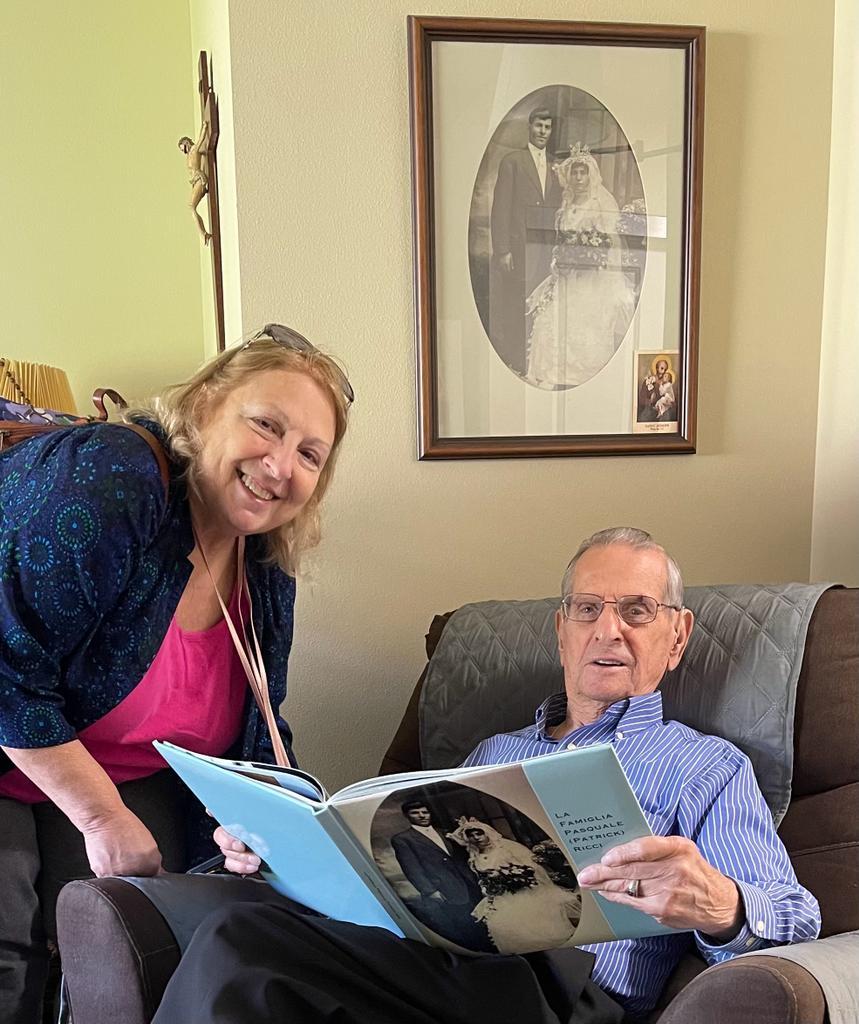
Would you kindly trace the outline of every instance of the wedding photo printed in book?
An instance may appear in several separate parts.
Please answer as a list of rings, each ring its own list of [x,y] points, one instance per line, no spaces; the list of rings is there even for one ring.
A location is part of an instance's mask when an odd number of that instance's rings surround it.
[[[429,929],[468,950],[506,953],[553,948],[572,942],[583,908],[574,870],[561,849],[535,822],[510,805],[476,789],[454,783],[436,783],[432,788],[393,792],[377,809],[370,834],[376,863],[416,918]]]

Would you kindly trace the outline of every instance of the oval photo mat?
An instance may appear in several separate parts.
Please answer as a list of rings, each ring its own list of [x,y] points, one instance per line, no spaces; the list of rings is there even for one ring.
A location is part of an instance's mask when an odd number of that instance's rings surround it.
[[[547,184],[544,208],[522,210],[516,188],[504,188],[504,209],[492,213],[501,162],[508,157],[514,162],[517,181],[529,166],[524,157],[533,162],[528,146],[530,113],[543,109],[551,113],[553,127],[546,146],[548,167],[557,166],[578,146],[586,146],[598,166],[603,186],[617,204],[619,253],[612,253],[617,281],[613,290],[626,292],[626,309],[621,318],[603,314],[592,330],[604,335],[602,348],[606,357],[599,366],[586,366],[579,379],[573,370],[558,369],[556,377],[535,385],[547,390],[563,390],[584,382],[606,364],[622,342],[638,304],[647,256],[647,215],[642,176],[629,140],[610,110],[593,94],[571,85],[550,84],[523,96],[500,121],[491,137],[478,168],[471,199],[468,228],[468,254],[472,294],[485,335],[502,361],[526,383],[537,383],[527,377],[525,359],[534,317],[524,314],[529,295],[537,302],[539,284],[549,282],[558,208],[554,204],[561,190],[559,182],[553,200]],[[528,240],[521,266],[510,275],[499,267],[498,254],[493,258],[493,218],[496,225],[518,219],[521,227],[528,218]],[[564,308],[574,339],[577,329],[572,318],[597,315],[592,310],[606,305],[606,297],[591,289],[579,305],[587,307],[583,314]]]

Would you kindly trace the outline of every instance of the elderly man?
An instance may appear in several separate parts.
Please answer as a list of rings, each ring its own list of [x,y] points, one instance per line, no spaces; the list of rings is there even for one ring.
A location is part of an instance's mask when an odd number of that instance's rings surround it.
[[[552,1024],[563,1022],[597,1024],[642,1018],[652,1008],[672,968],[693,941],[711,964],[756,948],[814,939],[821,923],[815,898],[799,885],[745,756],[729,743],[663,719],[659,684],[665,672],[680,663],[693,626],[693,614],[683,607],[682,581],[675,561],[644,531],[622,528],[599,532],[583,542],[565,572],[556,626],[566,689],[540,706],[534,726],[483,741],[465,762],[470,765],[508,762],[593,743],[612,742],[655,835],[617,847],[579,875],[579,883],[616,902],[632,904],[664,923],[687,932],[589,946],[589,953],[569,948],[526,957],[488,956],[468,959],[396,938],[387,932],[299,915],[281,907],[251,905],[220,911],[198,933],[168,990],[155,1024],[188,1020],[227,1022],[410,1022]],[[245,872],[256,869],[259,859],[219,829],[228,867]]]

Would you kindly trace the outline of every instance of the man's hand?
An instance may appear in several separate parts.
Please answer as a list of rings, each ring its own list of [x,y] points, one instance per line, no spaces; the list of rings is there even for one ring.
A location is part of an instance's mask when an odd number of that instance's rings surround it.
[[[252,874],[258,871],[262,860],[243,843],[221,826],[214,831],[213,837],[225,859],[225,869],[240,874]]]
[[[692,841],[681,837],[648,836],[614,848],[605,854],[600,863],[585,868],[577,877],[581,887],[596,890],[608,900],[636,908],[670,927],[696,930],[725,943],[737,934],[744,918],[744,908],[737,885],[707,862]],[[639,895],[633,898],[626,893],[627,884],[639,879]]]
[[[501,255],[498,260],[500,268],[504,271],[508,272],[512,272],[514,268],[512,253],[508,252]]]
[[[126,808],[90,821],[82,830],[88,860],[92,870],[97,877],[120,875],[153,876],[163,871],[160,852],[155,839],[140,819]]]

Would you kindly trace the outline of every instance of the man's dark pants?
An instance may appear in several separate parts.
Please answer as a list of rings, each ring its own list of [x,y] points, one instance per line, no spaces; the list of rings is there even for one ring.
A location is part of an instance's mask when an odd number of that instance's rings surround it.
[[[169,985],[153,1024],[317,1024],[545,1024],[621,1024],[624,1011],[589,980],[593,957],[574,948],[526,957],[488,955],[466,958],[379,930],[297,913],[278,900],[269,903],[237,904],[217,909],[198,929]]]

